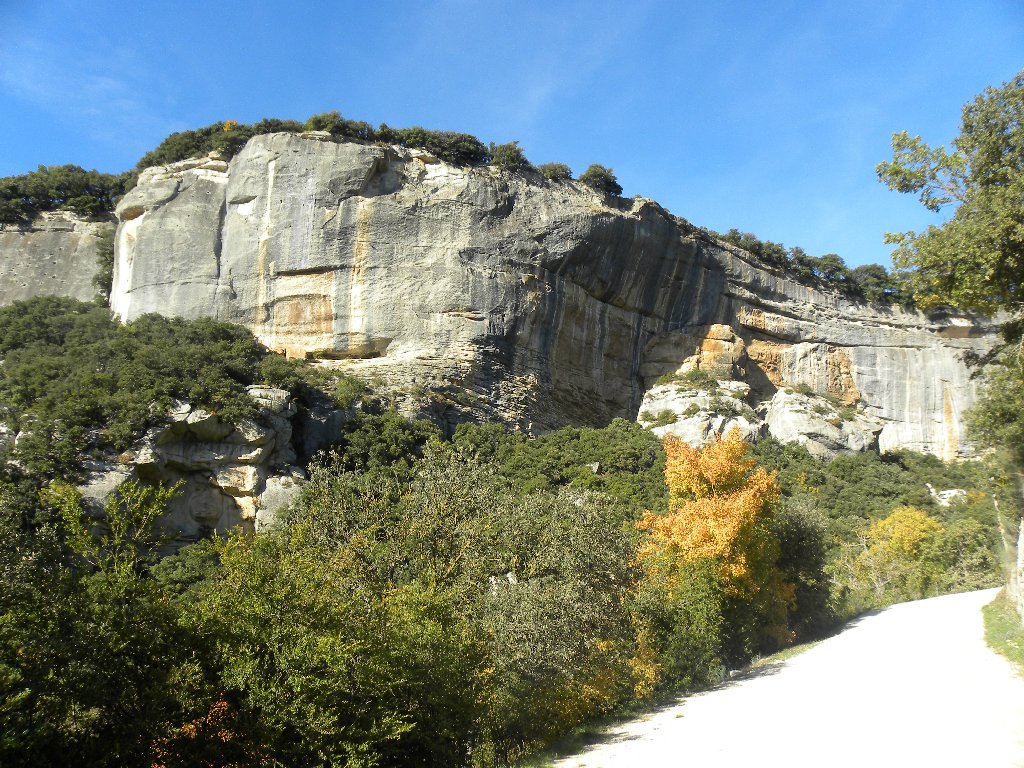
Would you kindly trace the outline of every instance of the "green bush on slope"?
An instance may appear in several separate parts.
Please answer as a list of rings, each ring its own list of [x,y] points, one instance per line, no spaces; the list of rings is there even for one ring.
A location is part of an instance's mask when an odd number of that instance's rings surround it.
[[[23,432],[15,452],[22,473],[39,478],[74,477],[84,455],[91,449],[124,450],[153,422],[158,420],[174,400],[183,400],[233,421],[253,414],[256,408],[244,390],[248,384],[261,383],[298,389],[306,373],[300,364],[270,353],[244,328],[208,319],[186,321],[149,314],[122,326],[102,307],[62,297],[41,297],[0,308],[0,401],[6,410],[2,420]]]

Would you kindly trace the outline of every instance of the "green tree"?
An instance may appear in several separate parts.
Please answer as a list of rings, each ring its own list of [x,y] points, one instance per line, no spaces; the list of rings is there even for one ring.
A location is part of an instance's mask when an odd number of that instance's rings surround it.
[[[529,162],[525,156],[517,141],[514,141],[503,144],[497,145],[490,143],[489,153],[491,157],[491,164],[502,169],[514,171],[529,167]]]
[[[204,709],[209,691],[200,659],[207,654],[201,638],[180,627],[178,613],[157,584],[145,574],[155,550],[154,525],[173,491],[125,483],[107,505],[99,539],[89,530],[95,522],[84,516],[77,493],[67,484],[54,483],[41,493],[36,515],[55,522],[28,531],[15,524],[5,501],[0,499],[0,567],[5,575],[0,588],[0,764],[14,766],[61,766],[71,754],[83,766],[151,766],[153,745]]]
[[[995,364],[988,369],[986,386],[970,419],[975,437],[981,444],[1000,448],[1005,461],[1014,467],[1020,496],[1024,498],[1024,452],[1020,438],[1024,431],[1024,417],[1015,405],[1024,400],[1024,281],[1024,132],[1024,70],[998,88],[990,87],[963,108],[960,133],[949,147],[932,148],[904,131],[893,136],[894,159],[877,166],[880,179],[896,191],[918,193],[922,203],[932,211],[951,205],[954,213],[943,226],[932,226],[920,234],[911,232],[886,236],[898,246],[893,255],[894,263],[907,273],[911,288],[924,304],[948,303],[961,308],[1008,311],[1012,318],[1002,326],[1006,344],[996,351]],[[1010,590],[1019,591],[1018,574],[1011,566]],[[1017,596],[1016,605],[1024,617],[1024,602]],[[1010,553],[1009,562],[1017,561],[1016,553]]]
[[[622,192],[622,188],[617,181],[612,169],[598,164],[592,164],[579,176],[579,181],[597,191],[607,196],[619,196]]]
[[[37,170],[20,176],[0,178],[0,222],[26,222],[39,212],[62,209],[73,211],[81,216],[92,217],[109,215],[116,201],[124,192],[127,179],[126,175],[114,175],[85,170],[75,165],[39,166]]]
[[[570,167],[564,163],[551,162],[542,164],[537,168],[546,179],[553,181],[559,181],[570,180],[572,177],[572,172]]]
[[[953,206],[952,217],[942,226],[931,226],[922,233],[905,232],[887,235],[887,241],[897,245],[892,257],[897,268],[906,274],[921,305],[946,303],[965,308],[1020,310],[1024,305],[1024,158],[1024,71],[997,88],[988,88],[963,108],[961,131],[948,147],[932,148],[920,138],[904,131],[893,135],[893,159],[877,165],[878,178],[895,191],[918,194],[923,205],[934,211]]]

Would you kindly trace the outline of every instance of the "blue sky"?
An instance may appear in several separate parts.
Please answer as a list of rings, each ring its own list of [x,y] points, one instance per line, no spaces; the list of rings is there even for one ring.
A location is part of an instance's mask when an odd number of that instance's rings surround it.
[[[889,261],[883,232],[921,228],[938,220],[912,198],[887,191],[876,179],[873,166],[889,156],[889,135],[904,128],[938,145],[957,134],[961,106],[988,85],[999,85],[1024,67],[1024,4],[1020,0],[829,2],[666,2],[652,0],[511,2],[468,1],[279,3],[229,0],[125,3],[0,0],[0,176],[25,172],[41,164],[72,163],[109,172],[124,170],[171,132],[226,119],[297,118],[336,108],[353,119],[471,132],[485,141],[519,140],[531,162],[565,161],[578,173],[594,161],[613,167],[627,195],[649,196],[694,223],[722,231],[733,227],[816,254],[836,252],[852,264]]]

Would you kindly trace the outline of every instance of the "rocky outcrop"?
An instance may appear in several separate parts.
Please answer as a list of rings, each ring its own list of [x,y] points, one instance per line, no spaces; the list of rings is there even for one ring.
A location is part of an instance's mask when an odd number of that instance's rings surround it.
[[[163,524],[173,538],[172,549],[210,535],[238,528],[251,531],[272,525],[278,512],[295,497],[306,476],[296,463],[291,422],[297,411],[287,391],[253,385],[248,392],[260,407],[257,416],[234,425],[224,422],[216,415],[181,402],[170,412],[168,424],[151,429],[137,446],[119,457],[117,463],[97,464],[79,490],[93,512],[100,515],[104,502],[122,481],[132,478],[168,485],[180,484],[180,493],[172,500]]]
[[[457,392],[434,409],[440,422],[473,416],[499,418],[533,432],[572,423],[604,423],[616,416],[637,417],[644,397],[660,377],[689,368],[749,386],[744,402],[764,412],[786,387],[828,397],[869,419],[881,449],[903,446],[950,457],[965,453],[961,414],[974,401],[975,385],[961,356],[986,344],[986,326],[965,318],[859,303],[800,284],[757,263],[749,254],[706,237],[649,200],[611,201],[582,185],[489,168],[455,168],[422,151],[328,140],[324,135],[273,134],[256,137],[228,163],[215,156],[147,170],[120,204],[112,308],[125,320],[153,311],[187,317],[210,316],[247,325],[271,348],[388,382],[399,393]],[[849,445],[857,436],[822,429],[822,439]]]
[[[99,292],[92,281],[97,271],[97,248],[104,234],[109,235],[113,233],[113,222],[84,219],[69,211],[40,213],[29,225],[0,224],[0,306],[42,295],[58,295],[89,301]]]
[[[885,425],[881,420],[851,406],[839,407],[834,399],[816,396],[810,396],[785,388],[778,390],[764,410],[764,423],[767,432],[780,441],[804,445],[813,456],[822,459],[830,459],[843,452],[854,452],[879,449],[879,436]]]
[[[642,425],[649,428],[659,437],[670,434],[692,445],[703,445],[713,440],[715,435],[723,435],[737,428],[744,439],[753,441],[767,434],[764,422],[745,401],[751,387],[741,382],[723,380],[710,387],[695,387],[684,381],[658,384],[647,392],[637,420]]]

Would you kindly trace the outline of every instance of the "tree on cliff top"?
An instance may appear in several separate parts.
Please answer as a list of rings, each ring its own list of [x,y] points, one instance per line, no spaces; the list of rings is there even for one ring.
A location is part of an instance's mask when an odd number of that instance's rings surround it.
[[[579,181],[597,191],[609,196],[617,196],[622,194],[622,188],[617,181],[612,169],[598,164],[591,164],[579,177]]]
[[[881,181],[895,191],[917,193],[922,203],[933,212],[952,205],[956,207],[951,219],[941,226],[931,226],[924,232],[887,234],[886,241],[895,244],[894,265],[908,275],[920,305],[945,303],[964,308],[1021,310],[1024,306],[1024,70],[1000,87],[987,89],[963,108],[961,133],[947,147],[932,148],[918,136],[911,136],[905,131],[892,135],[893,159],[879,164],[876,169]]]

